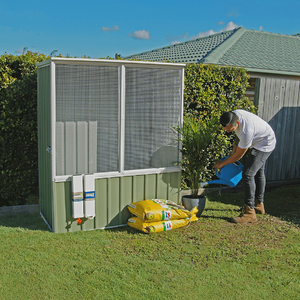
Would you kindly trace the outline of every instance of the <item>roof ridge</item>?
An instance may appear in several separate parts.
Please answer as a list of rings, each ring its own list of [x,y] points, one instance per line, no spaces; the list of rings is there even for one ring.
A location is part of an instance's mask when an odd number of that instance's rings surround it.
[[[249,32],[253,32],[257,33],[266,34],[270,35],[277,36],[285,37],[293,39],[299,37],[300,33],[296,34],[291,34],[293,35],[289,34],[278,33],[263,31],[252,29],[245,29]]]
[[[200,37],[192,40],[188,40],[188,41],[176,44],[173,45],[183,44],[185,43],[194,42],[200,40],[209,38],[214,37],[220,35],[224,35],[224,33],[234,32],[236,29],[237,28],[229,30],[216,33],[205,36]]]
[[[205,39],[210,38],[232,32],[230,36],[234,34],[234,32],[238,29],[235,29],[237,28],[225,31],[224,31],[206,36],[201,37],[191,40],[189,40],[182,42],[174,44],[173,44],[159,48],[154,49],[152,50],[144,51],[140,53],[132,54],[125,57],[125,58],[135,56],[141,55],[143,54],[157,52],[165,49],[169,49],[174,47],[178,47],[178,46],[187,44],[192,43],[196,42],[194,41],[199,41]]]
[[[202,58],[201,63],[206,63],[210,64],[215,63],[213,64],[218,64],[219,59],[223,56],[223,54],[227,52],[247,30],[242,27],[240,27],[235,30],[235,32],[231,35],[219,45],[215,48],[210,51],[206,56]]]

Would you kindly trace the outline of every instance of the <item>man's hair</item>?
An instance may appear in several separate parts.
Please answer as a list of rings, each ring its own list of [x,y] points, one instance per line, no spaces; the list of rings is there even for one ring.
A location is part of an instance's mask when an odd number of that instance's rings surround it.
[[[238,120],[238,116],[234,113],[230,111],[229,112],[225,112],[221,115],[220,120],[220,122],[223,127],[227,127],[230,123],[233,127],[234,126],[236,125]]]

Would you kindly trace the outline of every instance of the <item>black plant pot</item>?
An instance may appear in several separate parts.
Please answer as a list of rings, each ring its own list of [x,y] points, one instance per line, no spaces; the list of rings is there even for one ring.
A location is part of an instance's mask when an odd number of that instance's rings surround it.
[[[199,208],[198,209],[198,211],[196,215],[198,218],[201,215],[205,207],[206,201],[206,196],[200,195],[197,196],[197,198],[193,198],[195,197],[191,195],[186,195],[182,197],[182,201],[183,205],[186,209],[190,211],[191,210],[195,207]]]

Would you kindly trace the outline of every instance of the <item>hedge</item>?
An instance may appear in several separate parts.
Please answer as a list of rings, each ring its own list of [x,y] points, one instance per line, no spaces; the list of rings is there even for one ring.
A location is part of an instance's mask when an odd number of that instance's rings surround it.
[[[30,198],[34,197],[38,198],[38,160],[37,137],[37,78],[36,63],[48,59],[46,55],[29,52],[19,56],[5,54],[0,57],[0,159],[0,206],[28,204]],[[245,70],[240,68],[198,64],[191,64],[186,66],[185,75],[184,114],[191,114],[197,118],[207,120],[218,118],[223,111],[241,108],[254,111],[254,107],[244,95],[245,90],[247,86],[248,78]],[[207,168],[203,178],[208,180],[213,176],[212,164],[215,159],[228,153],[231,140],[221,129],[216,134],[207,164]],[[183,179],[183,185],[188,184]]]
[[[38,170],[37,129],[37,78],[36,63],[48,59],[45,55],[29,52],[23,55],[17,56],[4,54],[0,58],[0,163],[0,206],[13,205],[20,205],[27,204],[32,196],[38,196]]]
[[[252,112],[256,112],[256,108],[245,95],[246,90],[249,78],[245,69],[236,67],[223,66],[199,64],[190,64],[186,66],[185,75],[184,108],[184,115],[191,115],[196,118],[205,122],[219,123],[219,118],[223,112],[238,109],[244,109]],[[205,170],[201,180],[206,181],[216,177],[213,169],[213,165],[216,160],[230,153],[234,136],[233,134],[229,135],[219,126],[215,134],[211,148],[207,149],[209,153]],[[182,183],[184,188],[188,188],[189,184],[183,170],[183,179]]]

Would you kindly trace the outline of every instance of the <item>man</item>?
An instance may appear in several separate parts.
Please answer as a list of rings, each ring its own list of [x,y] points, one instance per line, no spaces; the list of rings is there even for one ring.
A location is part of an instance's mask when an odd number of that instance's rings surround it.
[[[250,152],[243,169],[243,178],[245,189],[245,203],[244,210],[240,216],[232,218],[232,222],[244,224],[247,223],[253,223],[257,221],[256,213],[265,214],[264,203],[264,196],[266,180],[265,177],[265,164],[267,159],[275,148],[276,142],[275,134],[269,124],[253,113],[238,109],[234,111],[223,113],[220,118],[220,122],[223,128],[229,133],[234,131],[237,135],[237,139],[233,147],[233,149],[229,157],[222,161],[217,161],[214,166],[215,168],[220,169],[226,165],[233,163],[241,159],[250,147]]]

